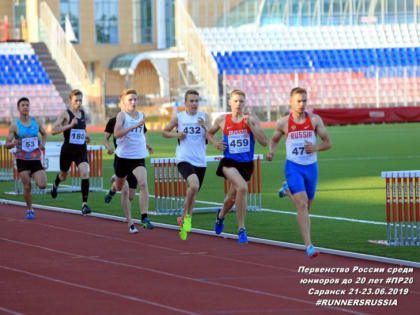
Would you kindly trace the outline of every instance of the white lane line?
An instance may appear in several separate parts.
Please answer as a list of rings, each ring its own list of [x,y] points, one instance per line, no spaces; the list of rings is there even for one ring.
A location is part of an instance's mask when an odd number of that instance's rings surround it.
[[[23,313],[21,313],[14,311],[1,307],[0,306],[0,311],[2,311],[9,314],[18,315],[23,315]]]
[[[127,295],[120,294],[112,291],[105,290],[83,285],[76,283],[58,279],[40,274],[18,269],[0,265],[0,268],[6,270],[15,272],[20,273],[45,280],[54,282],[62,284],[69,286],[88,290],[103,294],[112,296],[145,304],[147,304],[176,312],[181,313],[193,315],[197,315],[198,313],[188,311],[166,305],[135,297]]]
[[[213,281],[203,280],[182,275],[168,272],[146,267],[117,262],[111,260],[83,255],[55,249],[21,241],[12,240],[0,237],[0,240],[7,242],[29,247],[31,247],[68,256],[75,257],[92,261],[124,267],[162,275],[167,277],[209,285],[231,289],[235,291],[241,291],[249,293],[277,298],[315,306],[315,303],[311,301],[263,291],[259,290],[242,287],[235,285],[224,284]],[[366,314],[336,307],[327,307],[330,309],[334,309],[343,312],[354,314]],[[108,291],[87,287],[86,288],[95,290],[108,292]],[[73,284],[75,286],[84,287],[83,285]],[[54,279],[58,282],[61,282],[61,280]],[[120,296],[116,293],[112,295]]]

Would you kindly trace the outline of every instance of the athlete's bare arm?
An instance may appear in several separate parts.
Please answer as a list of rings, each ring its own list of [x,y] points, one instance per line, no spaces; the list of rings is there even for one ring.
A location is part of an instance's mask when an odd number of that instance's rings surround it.
[[[320,116],[311,113],[310,117],[314,128],[316,133],[321,139],[321,143],[314,144],[314,145],[307,141],[304,147],[306,152],[309,153],[328,150],[332,147],[332,143],[329,137],[326,129]]]
[[[223,141],[219,141],[215,138],[215,134],[216,134],[218,130],[224,130],[225,118],[226,115],[222,115],[218,117],[217,117],[214,123],[207,132],[206,137],[209,142],[213,144],[215,148],[221,151],[225,150],[227,146]]]
[[[78,119],[75,116],[69,124],[69,120],[70,118],[68,113],[66,110],[61,112],[54,124],[53,123],[52,134],[55,135],[61,133],[67,130],[72,128],[73,126],[77,124]]]
[[[245,114],[245,120],[247,124],[250,128],[255,138],[260,144],[261,145],[265,147],[268,143],[268,139],[264,131],[258,118],[255,116],[251,114],[247,114],[246,116]]]
[[[47,134],[42,123],[41,122],[37,120],[37,124],[39,128],[39,132],[41,136],[40,146],[39,144],[40,151],[41,150],[45,150],[45,145],[47,141]]]
[[[17,132],[17,126],[15,122],[12,122],[11,126],[9,128],[8,137],[7,135],[6,141],[6,145],[5,145],[7,149],[10,149],[18,145],[19,144],[19,140],[17,139],[15,139]]]
[[[110,143],[110,138],[112,134],[108,132],[105,131],[104,142],[105,148],[106,146],[107,152],[108,154],[112,154],[114,153],[114,149]]]
[[[276,122],[275,132],[274,133],[269,144],[269,152],[267,153],[267,157],[266,157],[268,161],[272,161],[279,142],[283,136],[286,136],[285,125],[286,123],[287,125],[287,117],[283,117]]]
[[[186,135],[184,132],[175,132],[171,131],[177,126],[178,126],[178,119],[176,113],[171,119],[170,121],[165,127],[162,133],[162,136],[166,138],[177,138],[180,140],[181,140],[185,139]]]

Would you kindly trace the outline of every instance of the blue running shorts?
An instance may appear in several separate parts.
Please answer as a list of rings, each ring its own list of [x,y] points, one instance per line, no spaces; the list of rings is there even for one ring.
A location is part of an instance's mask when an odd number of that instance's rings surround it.
[[[317,162],[307,165],[301,165],[288,160],[287,159],[284,168],[285,175],[290,191],[293,195],[299,192],[306,192],[309,200],[313,200],[315,195],[318,176],[318,169]]]

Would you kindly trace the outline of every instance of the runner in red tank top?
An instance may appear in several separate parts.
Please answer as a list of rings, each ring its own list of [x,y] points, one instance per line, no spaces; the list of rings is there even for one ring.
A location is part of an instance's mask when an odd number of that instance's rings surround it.
[[[223,207],[217,211],[215,230],[216,234],[220,234],[223,230],[224,225],[223,221],[225,216],[235,204],[239,231],[238,232],[238,243],[243,244],[248,243],[245,226],[245,217],[247,205],[246,201],[248,184],[247,184],[253,172],[253,164],[254,144],[256,139],[262,146],[266,146],[268,141],[257,117],[250,114],[245,114],[243,110],[245,103],[245,93],[239,90],[235,90],[230,94],[229,103],[232,109],[232,113],[219,116],[215,121],[213,125],[207,133],[207,139],[211,143],[219,150],[224,151],[224,157],[220,162],[216,174],[226,178],[232,183],[228,193],[224,201]],[[213,137],[218,130],[223,130],[224,136],[223,141],[218,141]],[[229,128],[235,131],[230,133]]]

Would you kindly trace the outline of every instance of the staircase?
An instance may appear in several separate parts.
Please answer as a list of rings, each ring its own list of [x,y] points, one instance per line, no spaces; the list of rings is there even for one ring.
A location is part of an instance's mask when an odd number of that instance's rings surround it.
[[[31,44],[37,56],[49,77],[52,83],[56,88],[60,95],[66,104],[69,95],[72,89],[67,83],[65,78],[63,74],[57,64],[52,57],[45,43],[42,42],[38,43],[33,43]]]

